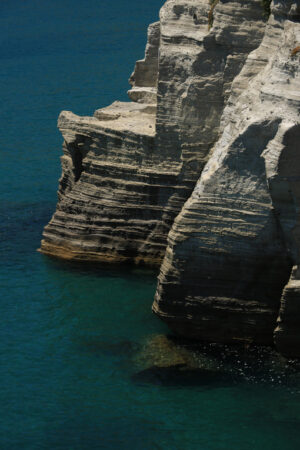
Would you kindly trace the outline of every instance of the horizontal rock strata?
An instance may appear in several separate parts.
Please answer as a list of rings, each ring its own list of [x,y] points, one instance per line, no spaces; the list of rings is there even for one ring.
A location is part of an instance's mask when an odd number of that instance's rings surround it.
[[[288,356],[300,356],[300,274],[299,266],[300,216],[299,102],[300,14],[299,0],[274,0],[271,5],[271,14],[268,20],[268,3],[260,0],[168,0],[161,9],[159,21],[149,26],[145,58],[137,61],[130,79],[129,102],[116,102],[95,112],[93,117],[80,117],[68,111],[61,112],[58,122],[63,138],[62,174],[59,185],[57,209],[44,231],[41,252],[56,257],[89,261],[130,262],[161,266],[153,311],[178,334],[189,338],[217,342],[253,342],[261,344],[276,344],[280,352]]]
[[[299,59],[290,55],[299,40],[298,8],[293,2],[276,2],[261,45],[257,50],[250,54],[241,72],[232,85],[232,92],[222,117],[220,127],[222,133],[214,148],[210,158],[191,196],[176,219],[169,234],[165,258],[160,271],[158,288],[153,309],[176,333],[193,338],[222,342],[232,342],[241,341],[271,344],[283,288],[289,277],[292,265],[298,262],[299,231],[298,227],[300,198],[299,125]],[[291,317],[288,305],[295,297],[295,281],[291,281],[284,292],[283,299],[285,303],[280,316],[280,331],[276,331],[277,335],[276,342],[291,339],[284,335]]]
[[[143,158],[151,158],[153,151],[155,131],[155,105],[123,103],[117,102],[110,107],[96,111],[94,118],[85,117],[81,118],[69,112],[63,112],[59,118],[59,125],[64,137],[64,155],[62,159],[63,174],[60,181],[59,200],[56,212],[49,225],[45,228],[42,248],[43,252],[65,258],[89,260],[103,260],[120,262],[143,255],[142,246],[146,246],[144,238],[145,233],[150,234],[161,214],[162,206],[157,202],[164,202],[162,188],[167,192],[175,188],[176,177],[172,171],[162,167],[159,172],[153,165],[143,165]],[[161,244],[158,239],[147,255],[147,263],[158,263],[161,257]]]
[[[217,138],[220,119],[232,80],[240,70],[249,52],[259,45],[263,35],[264,21],[260,0],[226,2],[221,1],[215,14],[215,27],[208,31],[208,12],[210,7],[207,0],[168,0],[160,12],[160,21],[149,26],[148,41],[144,60],[138,61],[130,80],[132,88],[129,92],[132,103],[115,103],[109,107],[96,111],[93,118],[79,117],[69,112],[62,112],[58,124],[64,138],[62,163],[63,173],[60,181],[59,200],[56,212],[45,230],[41,250],[47,254],[70,259],[112,261],[116,262],[129,261],[154,265],[160,265],[164,255],[167,235],[174,219],[191,193],[207,158],[212,145]]]

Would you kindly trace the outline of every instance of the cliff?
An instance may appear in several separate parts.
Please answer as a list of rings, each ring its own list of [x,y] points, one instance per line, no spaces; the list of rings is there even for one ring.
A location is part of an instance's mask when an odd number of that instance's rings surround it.
[[[300,182],[299,139],[299,53],[296,49],[300,42],[300,7],[298,1],[274,0],[270,17],[261,0],[223,0],[211,3],[207,0],[168,0],[160,11],[160,21],[149,26],[145,58],[137,62],[130,80],[129,102],[117,102],[94,113],[94,117],[79,117],[70,112],[62,112],[57,123],[64,138],[61,176],[56,212],[44,231],[41,252],[68,259],[118,262],[129,261],[161,266],[157,291],[153,309],[177,334],[190,338],[220,342],[252,342],[266,344],[274,342],[282,353],[300,357],[300,322],[298,260]]]

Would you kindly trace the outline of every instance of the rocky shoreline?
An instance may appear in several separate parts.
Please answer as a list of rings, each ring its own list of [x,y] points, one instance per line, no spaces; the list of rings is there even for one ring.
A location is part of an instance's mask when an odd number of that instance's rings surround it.
[[[138,61],[131,77],[130,102],[117,102],[94,113],[94,117],[80,117],[68,111],[61,112],[58,123],[64,139],[57,209],[44,231],[41,251],[46,254],[70,260],[111,262],[131,262],[161,267],[153,310],[177,334],[186,338],[223,343],[243,342],[276,346],[283,355],[300,357],[300,296],[299,251],[300,161],[299,157],[300,127],[299,116],[300,94],[299,64],[300,22],[300,1],[273,0],[269,19],[260,0],[221,0],[212,6],[208,0],[168,0],[160,11],[160,21],[149,26],[145,60]]]

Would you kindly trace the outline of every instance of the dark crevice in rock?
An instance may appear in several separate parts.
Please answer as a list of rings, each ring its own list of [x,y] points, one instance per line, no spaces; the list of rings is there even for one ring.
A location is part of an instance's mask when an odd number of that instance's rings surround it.
[[[271,1],[273,0],[261,0],[262,7],[264,12],[263,13],[265,18],[268,19],[270,15],[271,11]]]
[[[89,138],[82,136],[76,136],[75,140],[71,142],[66,144],[67,148],[72,160],[74,177],[75,182],[79,181],[80,178],[84,169],[83,161],[87,154],[89,150],[91,142],[91,138]]]
[[[79,179],[81,175],[83,169],[82,162],[82,155],[78,147],[74,144],[70,144],[69,146],[69,150],[71,154],[72,158],[74,175],[75,182],[77,182]]]

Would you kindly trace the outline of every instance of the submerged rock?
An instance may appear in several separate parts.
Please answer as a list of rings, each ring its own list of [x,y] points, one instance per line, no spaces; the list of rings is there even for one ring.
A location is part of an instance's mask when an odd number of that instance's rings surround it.
[[[61,112],[58,124],[64,138],[62,164],[57,210],[45,228],[41,252],[62,258],[87,261],[130,262],[161,266],[153,311],[179,335],[197,340],[226,343],[273,344],[274,340],[280,352],[289,356],[300,356],[300,320],[299,223],[300,193],[299,124],[300,84],[299,80],[300,0],[273,0],[269,19],[261,0],[222,0],[213,3],[213,11],[209,0],[167,0],[160,12],[160,21],[149,26],[145,58],[137,62],[131,78],[130,102],[116,102],[95,112],[94,117],[79,117],[70,112]]]
[[[158,367],[182,367],[195,368],[199,367],[199,361],[197,358],[195,353],[193,353],[192,348],[186,348],[182,345],[178,345],[172,338],[164,335],[154,335],[149,338],[140,350],[135,359],[136,364],[141,367],[155,366]]]
[[[211,343],[203,343],[171,335],[155,335],[150,337],[133,357],[131,361],[132,372],[131,379],[135,384],[152,384],[164,386],[205,386],[205,389],[231,386],[238,383],[257,384],[267,384],[276,387],[284,385],[292,389],[298,386],[299,380],[299,361],[286,359],[277,353],[273,348],[251,344],[239,344],[231,345]]]
[[[233,377],[231,373],[227,373],[221,369],[213,359],[206,356],[205,352],[189,343],[178,341],[171,336],[160,335],[156,335],[149,338],[133,360],[136,371],[131,377],[133,382],[139,384],[152,384],[166,386],[175,386],[179,385],[192,386],[213,386],[231,384],[239,378],[237,376]]]

